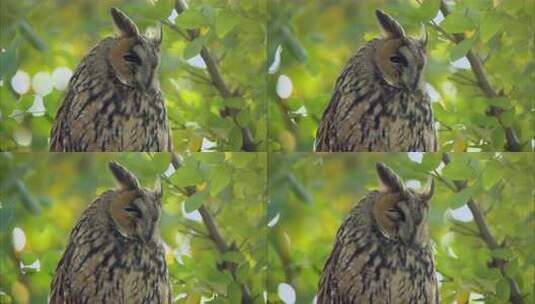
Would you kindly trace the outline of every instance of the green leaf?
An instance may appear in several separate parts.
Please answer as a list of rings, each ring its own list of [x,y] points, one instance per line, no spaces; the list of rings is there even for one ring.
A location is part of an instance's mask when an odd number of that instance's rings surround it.
[[[209,164],[221,164],[225,159],[225,154],[223,153],[199,153],[197,154],[196,155],[196,159],[202,163]]]
[[[499,150],[503,149],[505,142],[505,133],[502,127],[496,127],[492,132],[490,136],[491,136],[491,138],[492,144],[495,149]]]
[[[242,144],[243,142],[241,130],[239,127],[235,126],[231,129],[228,139],[230,145],[234,151],[238,151],[241,150]]]
[[[237,251],[228,251],[230,252],[226,252],[222,257],[223,261],[234,263],[238,264],[243,261],[244,257]]]
[[[222,38],[228,33],[238,24],[239,20],[237,16],[226,10],[223,10],[217,15],[215,25],[215,29],[216,35],[220,38]]]
[[[200,7],[200,11],[203,16],[204,16],[204,20],[205,24],[212,24],[214,20],[216,15],[216,11],[213,6],[212,6],[208,4],[202,4]]]
[[[187,199],[186,198],[185,205],[185,211],[189,213],[194,211],[201,207],[208,197],[208,191],[200,191],[202,192],[197,192]]]
[[[496,34],[499,30],[503,28],[504,19],[501,15],[494,11],[490,11],[483,13],[480,23],[480,31],[482,42],[486,42]]]
[[[417,21],[424,22],[426,22],[430,20],[436,16],[438,12],[440,3],[440,0],[425,0],[420,7],[416,12],[415,16],[417,19]]]
[[[42,211],[39,201],[36,198],[30,191],[27,186],[23,181],[19,180],[18,179],[15,183],[15,187],[19,195],[20,199],[22,203],[28,210],[29,211],[35,215],[39,215]]]
[[[43,254],[41,262],[41,267],[44,272],[47,273],[53,274],[57,265],[58,262],[61,257],[61,252],[52,250],[48,250]]]
[[[288,173],[287,178],[288,178],[288,182],[294,194],[298,197],[301,202],[306,203],[311,203],[313,200],[312,196],[303,184],[296,178],[294,174],[290,173]]]
[[[457,13],[453,13],[448,15],[445,19],[440,25],[444,30],[450,33],[464,33],[465,31],[474,29],[475,27],[472,21],[467,16]]]
[[[188,43],[184,49],[183,53],[184,59],[189,59],[199,54],[201,50],[206,43],[206,38],[203,36],[201,36]]]
[[[501,278],[496,284],[496,294],[498,298],[504,301],[504,302],[508,300],[510,296],[510,287],[508,282],[505,278]]]
[[[18,51],[21,41],[20,37],[13,38],[13,40],[4,52],[0,52],[0,78],[5,79],[10,79],[15,73],[17,69],[18,61]]]
[[[13,302],[12,298],[8,295],[4,293],[0,293],[0,303],[5,304],[12,304]]]
[[[433,170],[437,168],[442,161],[442,155],[439,153],[424,153],[424,155],[421,164],[420,164],[422,171],[428,172]]]
[[[494,98],[487,98],[485,99],[488,104],[499,107],[506,108],[510,106],[509,98],[507,97],[496,97]]]
[[[171,180],[175,185],[179,187],[190,186],[202,183],[204,180],[203,176],[197,168],[187,167],[183,167],[176,170],[176,171],[171,178]]]
[[[236,274],[236,280],[241,283],[245,282],[249,276],[250,268],[248,263],[246,262],[244,263],[242,263],[238,268]]]
[[[210,179],[210,196],[216,196],[229,185],[232,175],[232,168],[226,164],[222,164],[215,168]]]
[[[22,34],[35,49],[42,52],[46,50],[47,46],[44,40],[39,37],[35,32],[31,26],[26,20],[22,20],[19,25]]]
[[[223,104],[228,107],[239,109],[241,109],[245,107],[246,105],[245,99],[242,97],[231,97],[229,98],[224,98],[223,100]]]
[[[494,186],[502,177],[503,169],[500,163],[499,163],[495,161],[490,161],[492,162],[488,163],[483,172],[481,178],[481,183],[483,187],[487,190],[488,190]]]
[[[257,155],[254,153],[233,153],[232,155],[231,153],[232,161],[232,162],[236,168],[240,169],[247,168],[249,163],[252,161],[257,159]]]
[[[468,200],[473,196],[477,189],[478,188],[472,187],[468,187],[459,192],[455,193],[452,197],[448,202],[448,207],[452,209],[455,209],[460,207],[467,203]]]
[[[505,248],[499,248],[491,251],[491,256],[495,257],[496,258],[506,259],[506,260],[511,258],[515,255],[514,254],[511,249]]]
[[[190,29],[196,29],[202,26],[206,25],[205,18],[201,12],[197,10],[193,9],[188,9],[179,15],[176,20],[176,25],[183,28]]]
[[[505,266],[505,273],[510,277],[514,277],[518,275],[521,271],[520,267],[516,259],[508,261],[508,262]]]
[[[158,174],[163,174],[168,168],[170,164],[170,155],[166,153],[154,153],[150,162],[150,166],[151,172],[155,172]]]
[[[450,55],[450,61],[454,61],[463,57],[464,57],[473,46],[476,40],[476,35],[470,39],[466,39],[457,44],[456,44],[451,48]]]
[[[300,42],[290,30],[287,26],[283,26],[281,30],[282,41],[283,40],[286,47],[290,52],[298,61],[302,62],[306,61],[307,57],[306,51],[303,47]]]
[[[237,123],[241,126],[246,126],[251,120],[251,116],[249,111],[247,110],[241,110],[236,117]]]
[[[454,160],[444,168],[442,172],[443,176],[451,180],[466,180],[474,176],[475,172],[474,171],[465,161],[459,160]]]
[[[465,6],[471,9],[479,11],[483,11],[488,9],[497,1],[491,1],[471,0],[463,0],[463,6]]]
[[[500,115],[500,120],[503,124],[503,125],[510,128],[517,118],[515,115],[515,109],[513,108],[509,108],[511,109],[508,109]]]
[[[233,282],[229,285],[228,290],[229,303],[242,303],[242,297],[241,288],[238,283],[234,282]]]
[[[21,260],[25,266],[29,265],[35,262],[38,258],[36,254],[32,252],[24,252],[21,256]]]

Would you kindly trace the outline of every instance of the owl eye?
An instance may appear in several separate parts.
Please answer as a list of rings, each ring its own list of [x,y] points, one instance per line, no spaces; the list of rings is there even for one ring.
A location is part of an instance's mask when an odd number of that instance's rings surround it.
[[[123,55],[123,59],[126,61],[134,63],[138,65],[141,65],[141,59],[137,54],[132,52],[133,53],[125,53],[127,54]]]
[[[137,207],[133,205],[126,207],[124,210],[132,215],[137,218],[140,219],[142,218],[142,214],[138,207]]]
[[[405,58],[404,58],[400,56],[395,55],[390,57],[390,61],[393,63],[400,64],[406,64],[406,62]]]
[[[405,216],[401,209],[399,207],[395,207],[391,209],[390,209],[386,212],[388,217],[393,221],[405,221]]]

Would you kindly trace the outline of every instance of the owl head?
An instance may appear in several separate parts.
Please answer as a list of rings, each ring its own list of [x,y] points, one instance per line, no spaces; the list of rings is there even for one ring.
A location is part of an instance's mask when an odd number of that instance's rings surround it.
[[[116,229],[123,237],[145,243],[158,240],[159,236],[159,222],[161,206],[162,190],[161,185],[159,181],[153,190],[148,190],[141,187],[139,182],[135,175],[116,162],[109,162],[109,168],[117,183],[117,188],[112,192],[108,211]]]
[[[376,16],[383,34],[383,38],[378,40],[375,49],[374,63],[377,69],[379,76],[389,85],[397,88],[406,89],[410,91],[415,91],[423,88],[424,80],[423,73],[426,62],[426,54],[425,50],[427,42],[427,35],[425,29],[420,38],[413,38],[406,35],[402,26],[395,20],[391,16],[380,10],[376,10]]]
[[[376,167],[381,187],[377,197],[372,206],[372,213],[374,221],[381,234],[388,239],[399,241],[408,246],[416,245],[421,246],[426,244],[428,240],[426,219],[429,207],[429,203],[433,194],[434,184],[432,178],[420,193],[406,187],[400,177],[384,164],[378,163]]]
[[[161,27],[155,37],[149,37],[141,35],[135,23],[125,14],[117,8],[112,8],[111,11],[113,22],[118,33],[118,37],[114,38],[108,56],[108,60],[117,78],[125,85],[137,88],[145,92],[150,89],[159,89],[159,82],[157,72],[159,64],[159,57],[160,47],[162,40],[162,32]]]

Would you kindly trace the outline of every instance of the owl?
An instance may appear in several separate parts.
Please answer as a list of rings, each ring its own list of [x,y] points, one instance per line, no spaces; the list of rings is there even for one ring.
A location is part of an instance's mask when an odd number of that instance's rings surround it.
[[[368,193],[350,212],[337,232],[335,243],[321,274],[318,293],[318,304],[405,304],[409,303],[428,304],[439,304],[439,295],[431,243],[427,232],[426,217],[433,192],[433,184],[432,179],[422,192],[417,192],[404,186],[402,180],[390,169],[382,164],[377,164],[377,171],[381,186],[381,190]]]
[[[142,189],[135,175],[117,163],[110,162],[109,167],[118,184],[116,189],[104,192],[84,211],[71,232],[67,247],[56,269],[51,288],[49,304],[99,303],[116,303],[120,304],[139,303],[172,304],[170,283],[164,253],[164,248],[160,238],[159,225],[162,191],[160,184],[153,190]]]
[[[51,131],[50,150],[57,152],[86,151],[172,151],[165,104],[159,85],[158,74],[162,36],[161,28],[156,37],[147,37],[140,34],[136,25],[131,19],[118,9],[112,7],[111,14],[114,23],[119,33],[118,37],[109,37],[99,42],[85,57],[76,69],[70,81],[66,95],[58,111]]]
[[[424,70],[426,62],[426,51],[427,35],[417,39],[408,37],[400,24],[382,10],[376,10],[376,16],[384,34],[381,39],[374,39],[359,49],[346,65],[336,81],[335,88],[329,104],[325,110],[317,131],[315,146],[316,151],[331,152],[358,151],[436,151],[437,141],[430,100],[425,91]]]

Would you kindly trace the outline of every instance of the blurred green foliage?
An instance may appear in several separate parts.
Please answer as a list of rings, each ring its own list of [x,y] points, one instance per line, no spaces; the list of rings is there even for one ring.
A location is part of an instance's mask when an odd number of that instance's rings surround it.
[[[317,126],[330,99],[336,78],[353,53],[368,41],[381,35],[374,12],[378,8],[385,10],[400,22],[410,35],[419,35],[421,24],[426,24],[429,40],[427,50],[428,61],[426,75],[426,80],[434,89],[433,109],[439,132],[440,151],[505,151],[506,138],[503,128],[495,117],[486,115],[489,106],[498,106],[504,109],[499,118],[504,127],[511,127],[516,131],[522,151],[531,151],[535,127],[533,123],[533,80],[535,76],[535,64],[533,60],[535,4],[533,0],[514,1],[498,0],[457,0],[447,1],[452,13],[445,18],[437,16],[440,0],[370,0],[366,1],[338,0],[289,1],[273,0],[269,8],[268,59],[273,67],[277,47],[282,46],[280,65],[277,71],[273,70],[268,80],[270,127],[270,151],[312,151]],[[465,56],[470,48],[483,60],[484,69],[494,90],[504,97],[488,98],[481,91]],[[293,93],[287,98],[281,98],[276,92],[277,83],[282,74],[288,76],[293,86]],[[446,38],[454,33],[464,34],[465,40],[457,45]],[[431,23],[438,24],[448,35],[440,34]]]
[[[256,304],[261,302],[266,275],[265,235],[266,153],[194,153],[183,155],[183,166],[169,177],[163,177],[164,195],[161,222],[161,234],[167,248],[167,260],[173,287],[174,303],[200,303],[202,297],[208,303],[229,303],[242,296],[240,290],[235,288],[239,283],[247,285]],[[113,153],[85,154],[23,154],[0,153],[0,190],[0,303],[46,303],[49,288],[55,268],[67,243],[69,234],[81,212],[102,192],[115,186],[107,167],[108,160],[116,160],[135,173],[144,187],[151,188],[158,177],[168,170],[170,159],[169,154]],[[200,207],[176,189],[192,186],[205,195],[202,202],[212,216],[221,235],[233,250],[222,255],[208,235],[204,224],[196,210]],[[25,235],[25,247],[17,249],[14,234],[21,232]],[[236,279],[223,266],[223,262],[236,263]]]
[[[427,153],[420,161],[421,154],[412,155],[412,161],[406,153],[344,153],[324,154],[302,153],[275,153],[270,164],[268,218],[270,222],[268,236],[268,297],[271,303],[280,303],[279,290],[281,283],[289,284],[296,292],[296,303],[311,303],[316,294],[319,277],[326,259],[332,248],[337,230],[353,205],[369,191],[378,188],[375,162],[384,162],[393,169],[411,186],[425,185],[430,172],[442,176],[435,179],[435,189],[428,218],[431,237],[434,243],[437,269],[441,279],[441,303],[508,303],[509,287],[498,269],[488,267],[492,257],[503,257],[508,262],[505,272],[518,282],[526,303],[533,303],[534,263],[535,246],[532,235],[535,229],[533,197],[534,181],[532,172],[535,168],[535,157],[529,153],[510,153],[502,154],[480,153],[455,153],[450,155],[452,160],[448,166],[443,166],[440,153]],[[503,248],[491,251],[477,233],[477,228],[465,203],[472,196],[482,211],[491,232]],[[467,180],[468,187],[457,194],[450,188],[453,180]]]
[[[50,76],[59,66],[74,70],[89,49],[103,38],[114,34],[109,9],[114,6],[120,8],[136,22],[142,31],[161,22],[164,34],[161,56],[160,77],[161,86],[165,96],[176,151],[199,151],[205,141],[204,150],[231,151],[240,151],[243,141],[239,126],[249,128],[259,151],[265,151],[267,128],[265,101],[266,79],[262,75],[266,65],[266,1],[247,0],[243,1],[219,0],[190,1],[189,10],[173,19],[174,0],[156,0],[68,1],[9,0],[1,1],[0,22],[0,78],[3,82],[0,88],[0,150],[37,151],[48,151],[48,139],[53,119],[65,93],[56,88],[43,97],[45,113],[32,114],[36,92],[33,83],[29,91],[19,96],[11,85],[12,76],[19,70],[26,72],[33,82],[37,73],[45,72],[46,83],[50,83]],[[238,97],[224,99],[212,83],[201,59],[191,61],[203,46],[207,47],[218,64],[219,71],[230,90]],[[187,28],[199,29],[200,37],[190,42],[179,33]],[[220,112],[226,106],[241,110],[236,119],[221,117]]]

